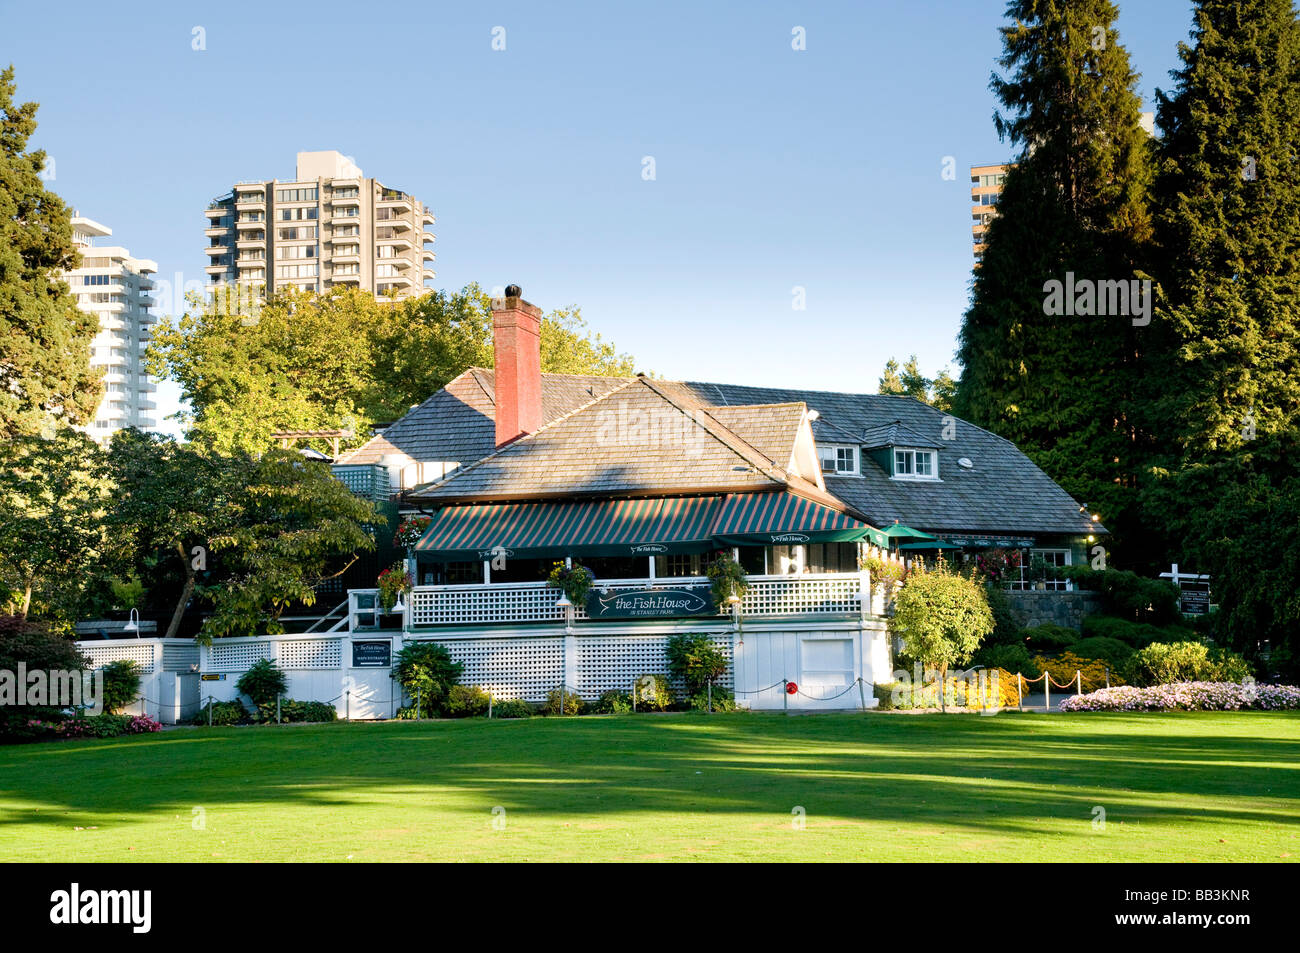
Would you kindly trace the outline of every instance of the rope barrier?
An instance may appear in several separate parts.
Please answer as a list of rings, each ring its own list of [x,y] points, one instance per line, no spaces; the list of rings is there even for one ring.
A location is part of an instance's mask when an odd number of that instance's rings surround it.
[[[783,679],[764,689],[747,691],[736,690],[732,691],[734,695],[745,695],[760,694],[778,687],[784,686],[788,680]]]
[[[857,678],[841,692],[835,695],[824,697],[816,696],[806,693],[801,689],[797,689],[796,693],[812,700],[821,701],[828,701],[841,697],[856,688],[864,680]]]

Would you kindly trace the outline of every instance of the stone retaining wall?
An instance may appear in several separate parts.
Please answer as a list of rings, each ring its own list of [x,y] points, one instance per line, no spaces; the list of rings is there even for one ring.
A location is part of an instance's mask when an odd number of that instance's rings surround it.
[[[1007,595],[1012,611],[1019,623],[1026,627],[1050,624],[1081,630],[1084,617],[1100,611],[1101,605],[1099,593],[1080,591],[1031,591],[1008,591]]]

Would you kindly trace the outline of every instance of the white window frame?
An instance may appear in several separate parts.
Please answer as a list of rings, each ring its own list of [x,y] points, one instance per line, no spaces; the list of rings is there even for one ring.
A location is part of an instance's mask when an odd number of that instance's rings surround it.
[[[891,451],[893,455],[893,480],[926,482],[939,481],[938,453],[933,448],[892,447]],[[921,474],[917,472],[916,458],[919,453],[929,456],[931,473],[927,474]],[[899,463],[899,454],[905,455],[908,462],[909,472],[900,472]]]
[[[1016,591],[1034,591],[1037,580],[1033,577],[1032,564],[1034,556],[1049,553],[1064,555],[1062,566],[1072,566],[1072,550],[1068,547],[1037,547],[1022,551],[1021,564],[1016,578],[1008,580],[1006,588]],[[1073,582],[1069,580],[1045,580],[1045,591],[1074,591]]]
[[[823,475],[840,476],[853,476],[860,475],[860,452],[858,446],[846,444],[819,444],[817,448],[820,468]],[[832,469],[827,469],[826,465],[828,461],[832,461]],[[848,455],[847,461],[841,458],[844,452]],[[848,468],[841,468],[841,463],[848,463]]]

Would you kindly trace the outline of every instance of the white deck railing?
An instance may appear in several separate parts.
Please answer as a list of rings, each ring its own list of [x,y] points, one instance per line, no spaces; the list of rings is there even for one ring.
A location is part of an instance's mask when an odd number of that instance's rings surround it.
[[[407,599],[406,625],[411,628],[447,625],[505,625],[521,623],[565,623],[564,609],[556,605],[560,593],[543,582],[480,585],[417,586]],[[864,573],[829,573],[782,576],[751,576],[741,611],[745,618],[863,615],[864,611],[863,593],[867,583]],[[707,577],[679,577],[675,578],[597,580],[592,589],[636,589],[707,585]],[[584,606],[573,607],[573,622],[589,620]]]

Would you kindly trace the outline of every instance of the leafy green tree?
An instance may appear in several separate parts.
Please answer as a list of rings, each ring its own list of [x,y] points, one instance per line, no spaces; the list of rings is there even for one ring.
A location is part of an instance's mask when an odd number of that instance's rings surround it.
[[[45,622],[13,615],[0,615],[0,671],[17,672],[20,662],[30,670],[81,672],[88,668],[88,660],[82,655],[73,641],[53,633]],[[0,738],[30,734],[26,724],[29,718],[58,718],[59,709],[51,706],[28,706],[0,705]]]
[[[275,702],[276,698],[287,693],[288,687],[286,674],[271,659],[259,659],[242,674],[235,685],[240,694],[248,696],[255,707]]]
[[[948,666],[967,662],[978,648],[982,639],[994,631],[994,620],[983,585],[966,576],[960,575],[941,563],[936,568],[914,570],[899,591],[895,603],[895,612],[889,623],[891,633],[903,639],[905,653],[939,674],[938,685],[946,685]]]
[[[138,664],[132,659],[122,659],[103,665],[103,706],[106,713],[116,713],[132,704],[139,696],[141,677]]]
[[[90,367],[90,344],[98,329],[96,318],[78,310],[66,283],[57,276],[80,263],[73,241],[69,211],[58,196],[45,188],[41,175],[47,164],[44,151],[27,151],[27,143],[36,128],[37,103],[16,104],[13,66],[0,73],[0,343],[0,439],[48,431],[57,422],[80,424],[92,418],[102,393],[100,378]]]
[[[272,432],[293,429],[345,429],[354,435],[344,446],[360,445],[375,423],[395,420],[469,367],[493,365],[491,300],[473,283],[458,293],[434,292],[402,301],[377,301],[367,292],[353,288],[336,288],[320,294],[289,289],[257,308],[235,297],[193,302],[190,310],[178,320],[163,320],[154,332],[147,359],[151,373],[177,380],[190,407],[190,437],[222,452],[260,450],[272,445]],[[589,331],[576,308],[554,311],[543,319],[541,348],[543,371],[631,376],[632,360]]]
[[[1132,314],[1047,314],[1048,281],[1068,282],[1068,275],[1093,282],[1137,279],[1151,230],[1147,199],[1150,176],[1150,148],[1141,125],[1137,80],[1115,28],[1116,8],[1109,0],[1011,0],[999,65],[1008,75],[994,75],[990,86],[1005,110],[995,116],[996,130],[1020,150],[1005,180],[959,336],[960,379],[955,390],[954,412],[1013,441],[1070,493],[1099,511],[1111,531],[1122,536],[1134,520],[1135,487],[1141,462],[1133,396],[1145,342]],[[1074,310],[1098,312],[1095,302]]]
[[[946,412],[951,410],[953,398],[957,384],[946,367],[933,379],[926,378],[920,369],[916,355],[912,355],[900,370],[897,360],[892,357],[887,361],[879,381],[878,393],[909,396]]]
[[[111,546],[104,519],[114,490],[102,452],[87,436],[63,427],[50,438],[29,435],[8,439],[0,456],[0,573],[17,603],[9,607],[24,619],[33,607],[33,592],[42,594],[43,613],[64,624],[74,621],[75,609],[70,609],[87,578],[107,563]]]
[[[278,618],[293,603],[314,604],[316,586],[338,572],[335,565],[377,545],[371,527],[383,521],[372,504],[353,495],[323,464],[306,460],[294,451],[276,449],[259,456],[239,452],[223,455],[197,445],[181,445],[162,437],[128,431],[116,436],[109,455],[118,486],[115,507],[109,519],[116,535],[131,544],[137,566],[169,564],[181,582],[167,633],[174,634],[191,599],[197,596],[213,607],[199,634],[202,642],[218,636],[272,634],[282,631]]]

